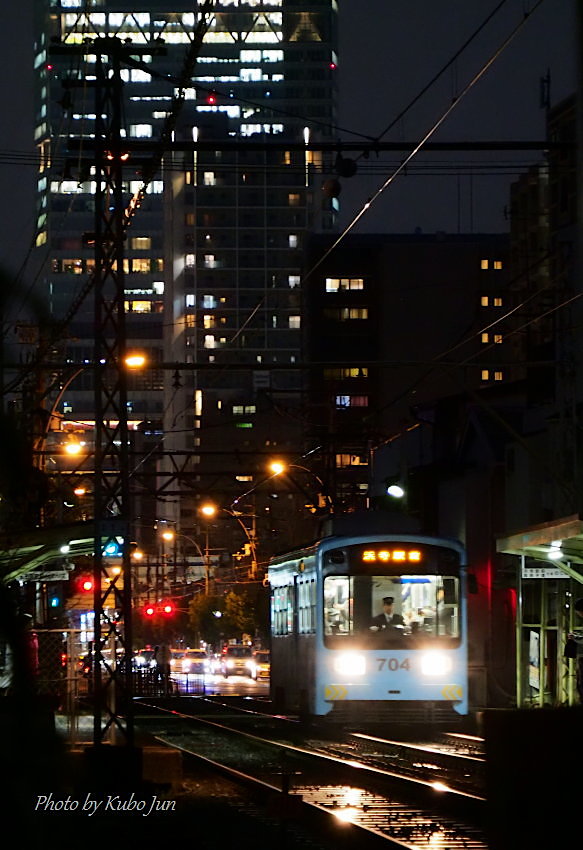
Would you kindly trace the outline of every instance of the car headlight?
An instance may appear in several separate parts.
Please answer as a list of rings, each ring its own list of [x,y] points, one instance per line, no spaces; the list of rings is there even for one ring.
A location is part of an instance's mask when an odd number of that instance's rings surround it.
[[[232,668],[234,665],[234,661],[230,659],[228,661],[227,659],[226,665],[228,668]]]
[[[421,658],[421,671],[423,675],[442,675],[448,673],[452,670],[453,664],[451,656],[439,651],[433,651],[422,654]]]
[[[364,675],[366,671],[366,661],[365,656],[355,653],[341,653],[334,656],[333,667],[335,672],[344,675]]]

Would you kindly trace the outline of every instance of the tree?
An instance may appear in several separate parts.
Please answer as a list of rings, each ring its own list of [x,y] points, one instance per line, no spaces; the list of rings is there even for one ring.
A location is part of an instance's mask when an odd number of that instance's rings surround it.
[[[222,635],[224,635],[223,613],[224,605],[224,598],[217,596],[208,596],[204,594],[199,594],[192,599],[189,605],[189,625],[199,641],[202,639],[214,645],[220,644]]]
[[[208,596],[201,594],[195,597],[189,605],[189,622],[198,639],[202,639],[216,646],[224,640],[233,639],[240,640],[244,633],[265,637],[268,631],[268,612],[269,598],[266,589],[254,584],[235,587],[224,596]]]

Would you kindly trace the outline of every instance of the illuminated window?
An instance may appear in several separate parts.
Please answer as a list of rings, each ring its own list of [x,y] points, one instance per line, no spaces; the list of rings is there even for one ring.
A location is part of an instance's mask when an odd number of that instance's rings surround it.
[[[486,332],[485,332],[481,334],[481,339],[482,343],[488,343],[489,341],[489,334]]]
[[[288,278],[288,284],[290,288],[295,288],[299,286],[300,284],[300,276],[298,275],[289,275]]]
[[[203,327],[206,329],[210,329],[216,326],[216,319],[214,315],[210,314],[205,314],[203,317]]]
[[[203,182],[205,186],[216,186],[216,178],[214,172],[204,172],[203,177]]]
[[[335,398],[335,404],[337,408],[360,407],[368,407],[368,396],[363,396],[337,395]]]
[[[190,293],[185,295],[185,303],[186,307],[194,307],[195,305],[195,295]]]
[[[142,301],[126,301],[125,304],[127,312],[142,313],[148,313],[152,312],[152,302],[148,301],[140,300]]]
[[[217,263],[215,255],[208,254],[204,256],[204,266],[207,268],[217,268]]]
[[[133,69],[130,73],[130,80],[133,82],[151,82],[151,74],[142,70],[138,69]]]
[[[83,261],[80,259],[64,259],[62,262],[62,271],[71,274],[82,274],[83,270]]]
[[[489,261],[486,259],[482,259],[481,262],[481,266],[480,266],[482,270],[487,270],[489,267]]]
[[[488,296],[481,296],[481,298],[480,302],[481,306],[485,307],[489,305],[489,300]]]
[[[301,326],[301,319],[299,315],[293,315],[288,318],[289,328],[292,329],[299,329]]]
[[[142,259],[132,258],[132,272],[137,273],[149,273],[151,269],[150,268],[150,260],[146,258]]]
[[[289,206],[299,206],[300,204],[300,194],[298,193],[289,193],[288,196],[288,202]]]
[[[499,344],[502,343],[503,339],[503,338],[502,334],[494,334],[493,340],[495,344]]]
[[[295,234],[290,234],[289,237],[289,247],[292,248],[297,248],[298,246],[298,236]]]
[[[186,254],[185,259],[185,265],[187,268],[191,268],[195,266],[195,255],[193,254]]]
[[[503,262],[500,260],[497,260],[493,261],[493,268],[496,270],[501,270],[503,267]]]
[[[344,307],[343,308],[329,309],[324,310],[324,316],[330,319],[342,321],[353,320],[364,320],[368,319],[368,308]]]
[[[207,309],[211,309],[216,307],[216,296],[206,294],[202,296],[202,306]]]
[[[208,349],[210,348],[211,349],[216,347],[216,340],[214,335],[205,335],[204,340],[204,347]]]
[[[481,380],[484,381],[488,381],[489,379],[489,370],[485,369],[484,368],[481,372]]]
[[[291,151],[285,151],[283,155],[283,163],[286,165],[290,165],[292,161],[291,155]]]
[[[339,468],[351,466],[358,466],[367,465],[367,461],[363,457],[359,455],[345,454],[336,454],[336,466]]]
[[[195,318],[194,314],[186,314],[185,319],[185,325],[187,328],[191,328],[195,327]]]
[[[334,368],[330,368],[324,369],[324,378],[329,380],[351,378],[368,377],[368,367],[336,367]]]
[[[503,372],[501,371],[495,371],[494,374],[494,380],[497,381],[502,381],[503,379]]]
[[[325,282],[326,292],[337,292],[341,290],[364,290],[364,282],[362,278],[326,278]]]
[[[131,240],[131,248],[135,250],[149,250],[151,247],[151,237],[133,237]]]
[[[494,297],[493,300],[493,306],[497,307],[501,307],[503,304],[503,299],[500,297]]]
[[[233,405],[232,411],[234,415],[247,415],[256,413],[256,405]]]
[[[147,138],[152,137],[152,126],[148,124],[138,124],[134,125],[130,125],[130,136],[138,138]],[[148,73],[148,79],[150,76]]]

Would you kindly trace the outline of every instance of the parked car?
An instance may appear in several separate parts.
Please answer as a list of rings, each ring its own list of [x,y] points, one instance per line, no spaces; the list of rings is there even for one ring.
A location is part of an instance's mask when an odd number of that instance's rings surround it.
[[[263,679],[268,679],[270,676],[270,650],[261,649],[254,652],[252,658],[248,661],[249,674],[254,680]]]
[[[201,649],[190,649],[185,651],[182,660],[182,672],[186,674],[204,674],[210,672],[209,658],[207,652]]]
[[[230,675],[250,675],[250,670],[248,664],[253,655],[253,650],[251,646],[235,645],[229,645],[223,651],[221,661],[221,670],[222,674],[226,679]]]

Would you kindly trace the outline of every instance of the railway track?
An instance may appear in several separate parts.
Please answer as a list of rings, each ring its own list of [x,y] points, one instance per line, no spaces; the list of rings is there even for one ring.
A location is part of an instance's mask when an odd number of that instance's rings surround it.
[[[186,756],[262,792],[271,800],[271,809],[284,819],[308,823],[317,831],[337,831],[342,826],[344,839],[351,834],[359,846],[391,846],[414,849],[438,847],[442,850],[486,850],[487,846],[483,831],[485,801],[481,794],[444,782],[445,770],[437,765],[437,754],[417,745],[410,745],[396,757],[389,755],[390,748],[401,743],[375,739],[355,733],[344,740],[327,740],[304,733],[300,725],[281,718],[261,716],[252,711],[237,711],[225,705],[220,715],[192,712],[142,703],[142,713],[139,723],[160,741],[177,748]],[[441,756],[464,771],[465,757],[449,753]],[[204,708],[197,700],[196,708]],[[450,778],[454,771],[450,764]]]

